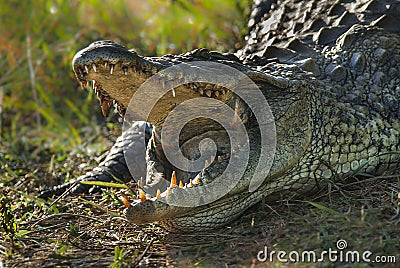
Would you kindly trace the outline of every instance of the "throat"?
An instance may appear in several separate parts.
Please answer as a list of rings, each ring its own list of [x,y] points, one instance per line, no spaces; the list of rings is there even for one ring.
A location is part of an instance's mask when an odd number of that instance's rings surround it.
[[[175,117],[170,113],[162,125],[155,125],[147,152],[147,172],[146,183],[150,184],[162,178],[171,182],[172,173],[176,173],[177,182],[187,183],[197,178],[201,178],[202,182],[206,184],[223,172],[232,154],[242,146],[246,141],[246,136],[242,134],[249,125],[248,118],[244,104],[234,99],[230,101],[231,113],[218,112],[218,107],[209,107],[205,112],[214,115],[207,117],[201,117],[202,113],[191,109],[185,111],[185,117],[181,118]],[[191,118],[186,122],[183,120],[187,118]],[[242,142],[241,138],[245,138]]]
[[[148,149],[148,154],[149,164],[153,165],[153,171],[148,176],[153,176],[157,173],[162,173],[165,179],[170,180],[172,172],[175,171],[177,176],[178,182],[188,183],[190,179],[194,179],[203,169],[210,165],[223,159],[229,159],[230,153],[230,142],[229,137],[225,130],[219,125],[214,123],[208,122],[208,124],[199,124],[199,122],[191,122],[182,129],[178,135],[174,133],[169,133],[166,128],[156,127],[153,131],[150,147]]]

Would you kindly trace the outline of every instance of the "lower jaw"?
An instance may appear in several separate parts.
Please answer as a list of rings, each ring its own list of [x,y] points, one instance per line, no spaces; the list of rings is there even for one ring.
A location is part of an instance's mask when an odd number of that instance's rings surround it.
[[[193,207],[190,212],[183,213],[180,215],[163,220],[158,220],[158,223],[171,232],[202,232],[211,230],[221,228],[232,222],[238,218],[249,208],[260,201],[263,197],[255,192],[251,193],[245,193],[225,198],[203,207]]]

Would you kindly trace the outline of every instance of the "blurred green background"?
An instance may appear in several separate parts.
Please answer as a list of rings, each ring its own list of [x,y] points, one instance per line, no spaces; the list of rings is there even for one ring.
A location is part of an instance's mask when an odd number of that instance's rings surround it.
[[[116,127],[112,118],[102,118],[95,95],[79,89],[71,69],[71,61],[75,53],[95,40],[108,39],[137,50],[140,54],[149,56],[170,53],[179,53],[199,47],[204,47],[225,52],[235,50],[241,46],[246,27],[250,6],[250,0],[224,0],[220,1],[202,0],[182,1],[178,0],[162,1],[157,0],[147,1],[134,0],[130,1],[92,0],[86,1],[70,0],[4,1],[0,2],[0,67],[1,143],[0,156],[4,158],[17,155],[22,159],[31,159],[45,151],[51,154],[69,152],[80,147],[88,141],[101,142],[99,124],[110,130]]]

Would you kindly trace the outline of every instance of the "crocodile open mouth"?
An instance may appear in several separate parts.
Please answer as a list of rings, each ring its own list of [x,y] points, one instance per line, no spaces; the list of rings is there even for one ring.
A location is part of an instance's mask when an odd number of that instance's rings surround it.
[[[137,198],[126,204],[127,208],[125,213],[132,222],[141,223],[154,221],[160,218],[160,213],[145,213],[150,207],[165,207],[164,211],[167,218],[178,213],[174,207],[187,207],[178,211],[183,214],[189,207],[201,206],[209,202],[207,198],[215,196],[215,192],[225,191],[225,187],[219,188],[208,186],[226,170],[231,154],[231,146],[228,135],[222,126],[206,118],[201,118],[189,123],[183,130],[180,137],[180,147],[187,158],[191,160],[199,159],[201,157],[205,158],[203,167],[197,167],[194,172],[177,169],[164,158],[165,153],[159,151],[160,146],[158,137],[154,129],[152,140],[153,145],[148,150],[147,173],[144,178],[138,180],[138,189]],[[103,115],[107,115],[109,108],[113,105],[122,117],[126,114],[127,108],[123,103],[111,97],[107,90],[100,85],[102,81],[91,80],[88,84],[85,79],[90,72],[79,67],[77,76],[82,72],[81,80],[81,86],[84,87],[90,84],[99,101]],[[195,82],[179,86],[172,91],[173,98],[181,95],[181,90],[192,92],[193,97],[202,97],[219,99],[234,95],[229,89],[216,85],[200,82]],[[203,139],[211,139],[218,145],[214,155],[204,156],[204,152],[213,151],[205,144],[199,149],[199,145]],[[240,104],[233,104],[236,113],[240,114]],[[161,147],[168,150],[170,144],[166,143]],[[241,146],[232,149],[233,154],[239,150]],[[197,131],[193,131],[200,124],[204,126]],[[91,68],[98,72],[100,68]],[[131,215],[135,215],[133,220]]]
[[[234,128],[233,132],[238,131],[236,126],[240,121],[246,123],[248,114],[246,110],[246,106],[235,93],[228,88],[229,82],[225,83],[194,82],[179,73],[172,76],[163,71],[176,63],[166,56],[162,58],[151,58],[139,57],[136,53],[103,41],[92,45],[76,54],[73,61],[73,68],[76,76],[82,87],[86,87],[89,83],[98,97],[103,115],[107,115],[109,109],[113,104],[120,115],[129,121],[132,98],[138,98],[136,94],[141,86],[151,79],[157,76],[154,93],[163,93],[154,105],[154,112],[145,120],[153,125],[152,136],[147,146],[146,159],[147,171],[138,182],[139,190],[137,196],[131,203],[127,203],[126,216],[133,223],[144,223],[170,218],[189,211],[194,207],[202,206],[218,199],[229,192],[226,183],[216,182],[217,178],[227,170],[232,155],[239,152],[243,149],[240,143],[232,143],[227,131],[223,125],[212,117],[222,119],[219,107],[229,107],[231,114],[225,116],[225,120]],[[168,142],[160,138],[161,132],[174,130],[179,123],[179,119],[171,124],[164,124],[172,111],[184,103],[192,100],[196,101],[185,111],[183,119],[195,118],[187,121],[178,134],[173,136]],[[195,166],[183,168],[172,163],[166,155],[170,152],[175,152],[176,148],[181,151],[183,156],[190,161],[196,162]],[[225,178],[229,181],[235,181],[236,172],[232,172]],[[125,158],[128,167],[132,164],[126,156],[130,154],[124,150]],[[194,69],[194,74],[198,68],[189,62],[186,67]],[[178,142],[178,147],[170,148],[174,142]],[[148,90],[146,93],[149,98],[153,95]],[[199,113],[198,107],[204,108]],[[212,143],[203,142],[208,140]]]

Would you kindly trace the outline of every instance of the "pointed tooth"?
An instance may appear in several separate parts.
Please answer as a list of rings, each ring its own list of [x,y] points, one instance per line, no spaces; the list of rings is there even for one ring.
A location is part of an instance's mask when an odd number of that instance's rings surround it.
[[[170,196],[171,194],[171,189],[169,186],[166,191],[166,196]]]
[[[209,162],[207,158],[205,161],[205,167],[208,167],[209,166]]]
[[[127,72],[128,68],[127,67],[123,67],[124,76],[125,75],[127,75]]]
[[[86,73],[89,73],[89,69],[87,65],[84,65],[84,66]]]
[[[217,98],[220,94],[219,91],[215,91],[214,93]]]
[[[211,97],[212,93],[211,90],[206,90],[206,95],[209,97]]]
[[[176,172],[174,171],[173,170],[172,174],[170,186],[170,188],[174,188],[178,186],[177,183]]]
[[[139,198],[142,202],[146,201],[146,196],[143,190],[139,189]]]
[[[81,81],[80,84],[81,88],[84,89],[85,89],[87,85],[87,81]]]
[[[207,84],[205,87],[206,90],[210,90],[214,87],[210,84]]]
[[[84,76],[83,72],[82,72],[81,68],[78,67],[78,72],[80,77],[83,78]]]
[[[114,69],[114,65],[110,65],[110,74],[113,74]]]
[[[105,62],[104,65],[104,67],[107,67],[108,63],[109,62]]]
[[[172,96],[175,97],[176,97],[176,93],[174,88],[172,88]]]
[[[236,99],[235,104],[235,109],[234,109],[236,114],[239,115],[240,113],[240,104],[238,99]]]
[[[200,88],[199,91],[199,92],[202,96],[204,93],[204,89]]]
[[[181,180],[179,183],[179,188],[184,188],[183,182]]]
[[[92,67],[95,73],[96,71],[97,73],[97,68],[95,64],[93,62]]]
[[[199,177],[196,177],[193,181],[194,186],[195,185],[200,184],[200,180]]]
[[[218,156],[217,159],[218,162],[222,162],[223,161],[222,156]]]
[[[223,89],[220,91],[222,95],[226,93],[227,92]]]
[[[105,116],[106,118],[108,111],[108,110],[111,105],[112,101],[101,101],[101,108],[103,116]]]
[[[126,208],[130,207],[131,205],[129,201],[129,199],[127,195],[121,192],[120,194],[120,198]]]
[[[192,188],[194,185],[192,181],[192,180],[191,178],[187,186],[187,187]]]
[[[240,121],[239,117],[240,113],[239,101],[237,98],[236,100],[234,109],[235,115],[233,119],[232,126],[236,131],[238,129],[239,119]],[[233,150],[234,152],[234,149]]]
[[[161,198],[161,192],[159,188],[157,191],[156,197],[158,198],[156,199],[159,199]]]

